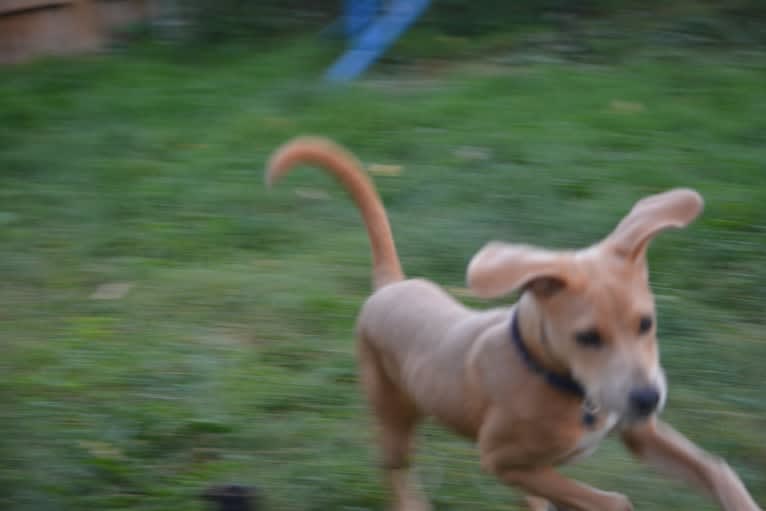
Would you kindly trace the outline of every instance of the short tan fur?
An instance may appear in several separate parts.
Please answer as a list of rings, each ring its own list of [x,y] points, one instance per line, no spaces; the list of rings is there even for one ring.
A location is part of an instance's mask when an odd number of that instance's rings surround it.
[[[582,250],[556,251],[492,241],[477,252],[467,270],[469,288],[479,297],[496,298],[522,290],[518,304],[487,310],[468,309],[431,281],[404,278],[386,213],[374,188],[354,156],[333,142],[319,137],[299,137],[282,146],[269,161],[266,180],[270,185],[298,164],[316,164],[335,176],[348,191],[362,213],[372,247],[374,291],[363,306],[357,321],[358,356],[363,387],[376,420],[385,473],[395,511],[423,511],[431,508],[409,469],[415,426],[429,415],[460,435],[477,442],[483,469],[527,493],[527,506],[534,511],[556,508],[581,511],[625,511],[633,508],[622,494],[601,491],[560,475],[554,467],[589,454],[606,434],[617,433],[631,452],[653,466],[702,490],[725,511],[760,511],[736,474],[725,462],[702,451],[657,418],[666,398],[666,385],[657,350],[654,301],[648,279],[646,251],[652,238],[665,229],[685,227],[701,213],[703,202],[699,194],[690,189],[676,189],[641,199],[607,238]],[[520,334],[531,356],[548,371],[568,375],[583,386],[584,397],[554,387],[528,366],[508,337],[511,315],[517,316]],[[587,411],[593,421],[582,419]]]

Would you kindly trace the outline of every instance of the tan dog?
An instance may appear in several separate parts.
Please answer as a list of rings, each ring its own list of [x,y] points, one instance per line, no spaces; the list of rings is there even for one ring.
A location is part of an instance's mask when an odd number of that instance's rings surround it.
[[[584,250],[560,252],[496,242],[489,243],[475,255],[468,268],[468,285],[479,297],[494,298],[522,289],[520,301],[511,307],[480,311],[465,308],[434,283],[419,279],[405,280],[382,203],[354,157],[332,142],[317,138],[297,138],[279,149],[268,164],[267,181],[270,185],[298,163],[322,165],[344,185],[360,209],[372,244],[374,290],[358,317],[357,333],[362,382],[378,424],[384,464],[397,511],[417,511],[431,509],[408,470],[414,428],[423,417],[432,416],[459,434],[478,442],[483,469],[526,492],[530,510],[547,510],[550,503],[572,511],[625,511],[633,508],[622,494],[603,492],[559,475],[553,467],[590,453],[608,432],[618,431],[630,451],[650,464],[703,490],[726,511],[755,511],[760,509],[728,464],[707,454],[656,418],[666,398],[665,380],[658,358],[653,297],[649,285],[645,253],[650,240],[663,229],[684,227],[700,213],[703,199],[694,191],[679,189],[641,199],[611,234],[601,242]]]

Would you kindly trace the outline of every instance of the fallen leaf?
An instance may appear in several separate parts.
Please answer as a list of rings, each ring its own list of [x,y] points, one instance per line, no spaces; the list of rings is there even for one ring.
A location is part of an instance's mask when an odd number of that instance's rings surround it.
[[[642,112],[646,109],[643,104],[639,102],[626,101],[622,100],[612,100],[610,103],[610,110],[614,112],[621,113],[635,113]]]
[[[476,296],[470,289],[463,287],[446,287],[445,289],[452,295],[464,298],[476,298]]]
[[[84,440],[79,442],[80,447],[88,451],[89,454],[95,458],[108,459],[119,459],[123,457],[122,451],[118,448],[105,442],[97,441],[88,441]]]
[[[133,283],[116,282],[114,283],[108,283],[98,286],[96,290],[88,297],[93,300],[116,300],[124,298],[133,286]]]
[[[368,171],[372,174],[387,176],[397,176],[401,174],[403,170],[402,166],[398,165],[372,164],[368,166]]]
[[[462,146],[454,151],[454,155],[460,159],[464,160],[485,161],[490,159],[492,154],[490,149],[486,148],[470,146]]]
[[[299,188],[294,191],[296,195],[302,198],[314,200],[325,200],[329,199],[329,195],[325,191],[318,189]]]

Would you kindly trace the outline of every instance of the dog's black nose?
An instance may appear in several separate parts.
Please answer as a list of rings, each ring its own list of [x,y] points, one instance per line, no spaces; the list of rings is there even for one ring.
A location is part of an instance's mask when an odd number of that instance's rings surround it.
[[[629,398],[630,406],[637,415],[644,417],[649,415],[656,410],[660,400],[660,395],[657,389],[653,387],[644,387],[630,391]]]

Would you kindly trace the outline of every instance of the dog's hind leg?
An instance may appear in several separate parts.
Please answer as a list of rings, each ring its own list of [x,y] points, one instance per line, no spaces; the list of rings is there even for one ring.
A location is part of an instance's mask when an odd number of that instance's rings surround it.
[[[420,489],[420,485],[410,470],[410,460],[416,426],[421,417],[413,403],[391,380],[386,374],[382,363],[374,348],[360,338],[359,345],[359,355],[362,384],[377,423],[379,440],[381,449],[383,469],[393,498],[393,510],[398,511],[427,511],[431,509],[430,505]]]

